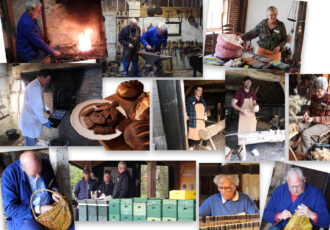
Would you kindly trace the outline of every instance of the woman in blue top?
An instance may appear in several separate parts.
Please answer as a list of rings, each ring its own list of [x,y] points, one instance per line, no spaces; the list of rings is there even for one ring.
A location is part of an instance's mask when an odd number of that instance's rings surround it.
[[[194,95],[191,96],[186,99],[186,115],[185,117],[187,121],[188,129],[188,134],[189,150],[193,150],[195,145],[199,143],[200,139],[199,132],[201,129],[205,128],[205,120],[207,120],[207,108],[206,103],[203,97],[202,96],[203,90],[201,86],[197,86],[194,90]],[[203,144],[204,146],[208,143],[204,140]]]
[[[236,189],[239,185],[239,180],[238,175],[230,175],[220,174],[215,176],[214,181],[218,188],[219,193],[213,195],[207,199],[203,202],[199,209],[199,216],[223,216],[227,215],[248,214],[258,214],[259,210],[257,209],[256,205],[248,195],[237,191]]]

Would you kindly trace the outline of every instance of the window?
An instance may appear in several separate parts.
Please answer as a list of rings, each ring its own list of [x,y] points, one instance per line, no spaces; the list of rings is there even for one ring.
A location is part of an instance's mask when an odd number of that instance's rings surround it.
[[[208,1],[207,12],[207,16],[208,14],[207,20],[207,24],[206,29],[208,29],[221,28],[222,22],[223,21],[224,23],[222,24],[226,24],[227,22],[228,1],[229,0],[210,0]]]

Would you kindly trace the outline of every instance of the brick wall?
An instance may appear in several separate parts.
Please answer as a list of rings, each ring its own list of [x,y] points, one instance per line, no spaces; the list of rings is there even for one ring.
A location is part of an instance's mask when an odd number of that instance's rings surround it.
[[[240,14],[240,0],[229,0],[229,4],[228,13],[229,23],[233,25],[236,32],[238,30],[238,26]]]

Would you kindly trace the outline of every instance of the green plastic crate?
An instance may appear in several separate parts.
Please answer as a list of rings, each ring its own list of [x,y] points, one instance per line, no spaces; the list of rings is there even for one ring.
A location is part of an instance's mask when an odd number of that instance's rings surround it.
[[[178,221],[195,221],[195,219],[178,219]]]
[[[97,221],[98,219],[98,211],[97,204],[96,200],[86,200],[88,212],[88,221]]]
[[[120,204],[120,213],[123,217],[123,215],[128,216],[126,215],[133,216],[133,199],[121,199]]]
[[[78,204],[78,207],[79,211],[78,209],[79,215],[79,221],[88,221],[88,211],[87,204],[85,200],[77,200]]]
[[[177,217],[177,200],[173,200],[165,199],[164,201],[163,199],[162,212],[162,217],[178,218]]]
[[[162,221],[173,222],[173,221],[177,221],[177,218],[167,217],[162,217]]]
[[[134,198],[133,201],[133,213],[134,217],[137,216],[142,217],[146,217],[146,208],[147,200],[149,199],[145,198]]]
[[[153,217],[149,217],[148,216],[147,221],[161,221],[161,218]]]
[[[98,219],[98,221],[109,221],[109,203],[108,201],[104,201],[98,200],[97,203]]]
[[[162,200],[158,199],[148,199],[147,204],[147,217],[152,217],[161,218],[162,216]]]
[[[120,221],[121,219],[120,220],[120,215],[109,215],[109,220],[112,221]]]
[[[120,216],[120,199],[110,199],[109,202],[109,216],[113,216],[112,215],[116,216]]]
[[[178,219],[195,219],[195,212],[196,214],[195,205],[195,200],[179,200],[178,203]]]
[[[134,221],[147,221],[147,220],[146,216],[134,216],[133,220],[134,218]]]
[[[120,217],[121,221],[133,221],[133,216],[131,215],[121,215]]]

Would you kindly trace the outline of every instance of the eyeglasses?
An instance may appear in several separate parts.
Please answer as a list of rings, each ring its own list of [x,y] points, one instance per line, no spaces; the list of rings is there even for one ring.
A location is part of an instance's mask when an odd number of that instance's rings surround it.
[[[228,191],[232,190],[232,187],[218,187],[219,192],[220,191],[225,191],[223,190]]]
[[[289,185],[289,189],[300,189],[302,186],[302,184],[298,184],[300,185],[293,186]]]

